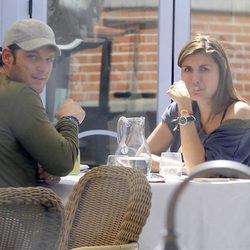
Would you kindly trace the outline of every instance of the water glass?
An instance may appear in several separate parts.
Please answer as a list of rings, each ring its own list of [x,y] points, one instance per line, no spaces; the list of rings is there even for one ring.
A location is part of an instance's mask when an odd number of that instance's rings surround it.
[[[129,157],[128,156],[118,155],[108,155],[107,161],[107,165],[112,165],[119,166],[130,167],[129,161]]]
[[[129,157],[129,164],[131,167],[132,168],[138,171],[144,173],[142,174],[148,175],[150,173],[151,167],[151,158],[150,158],[146,156],[141,155],[139,156]]]
[[[164,177],[165,181],[175,181],[180,179],[182,173],[182,169],[183,165],[181,154],[180,152],[163,152],[161,155],[159,169],[159,174]]]

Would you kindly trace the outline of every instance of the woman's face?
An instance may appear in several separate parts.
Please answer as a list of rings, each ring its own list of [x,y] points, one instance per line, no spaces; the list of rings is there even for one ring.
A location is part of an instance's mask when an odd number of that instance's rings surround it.
[[[186,57],[182,62],[181,71],[182,80],[184,81],[189,92],[191,99],[198,102],[205,102],[210,103],[211,99],[216,92],[219,84],[219,66],[215,62],[211,56],[201,53],[196,53]]]

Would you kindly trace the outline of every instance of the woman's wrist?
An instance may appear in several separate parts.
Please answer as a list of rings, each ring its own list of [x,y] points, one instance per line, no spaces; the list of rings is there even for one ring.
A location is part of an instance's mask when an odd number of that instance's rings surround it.
[[[186,103],[178,104],[177,102],[178,110],[180,114],[183,113],[182,115],[184,115],[184,113],[189,113],[187,114],[191,115],[193,114],[192,103],[190,102],[191,103]]]
[[[182,110],[179,110],[178,114],[179,118],[181,116],[189,116],[193,115],[193,111],[191,110],[185,109],[180,109]]]

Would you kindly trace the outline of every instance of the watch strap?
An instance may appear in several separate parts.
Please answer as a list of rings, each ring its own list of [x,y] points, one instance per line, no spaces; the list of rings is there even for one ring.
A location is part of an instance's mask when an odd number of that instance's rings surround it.
[[[185,115],[187,116],[182,116],[178,117],[178,124],[182,126],[186,125],[188,123],[196,120],[196,118],[192,115]]]
[[[70,120],[76,123],[78,127],[80,124],[80,123],[78,119],[74,116],[64,116],[62,117],[68,120]]]

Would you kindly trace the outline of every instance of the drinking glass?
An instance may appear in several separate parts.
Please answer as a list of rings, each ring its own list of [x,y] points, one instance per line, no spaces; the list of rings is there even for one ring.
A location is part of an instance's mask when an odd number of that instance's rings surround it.
[[[76,175],[80,174],[80,150],[78,150],[78,155],[76,161],[75,161],[73,169],[70,173],[72,175]]]
[[[161,155],[159,169],[159,174],[164,177],[165,181],[175,181],[180,179],[182,173],[182,169],[183,165],[181,154],[180,152],[163,152]]]
[[[128,156],[118,155],[108,155],[107,161],[107,165],[113,165],[118,166],[131,167],[129,163],[129,158]]]

